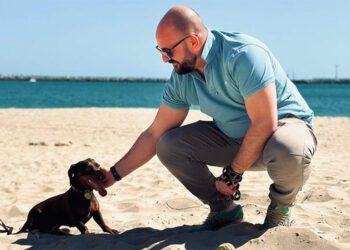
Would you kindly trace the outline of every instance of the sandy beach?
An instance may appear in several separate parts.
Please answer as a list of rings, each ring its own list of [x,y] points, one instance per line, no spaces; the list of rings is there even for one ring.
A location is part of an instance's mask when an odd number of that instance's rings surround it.
[[[208,208],[188,192],[162,165],[156,156],[141,168],[110,188],[106,197],[101,197],[95,192],[100,204],[100,208],[107,225],[120,231],[120,235],[110,235],[102,232],[98,225],[92,219],[86,224],[92,234],[82,236],[76,228],[71,228],[71,233],[75,236],[59,236],[35,233],[14,235],[0,234],[0,249],[207,249],[216,249],[221,243],[230,243],[237,249],[350,249],[350,118],[315,117],[314,123],[319,142],[317,153],[312,164],[313,171],[311,177],[298,196],[297,203],[292,211],[293,225],[289,228],[276,228],[261,232],[253,225],[263,222],[268,203],[268,187],[271,182],[266,172],[247,172],[241,185],[242,199],[238,202],[244,207],[246,222],[229,226],[217,231],[191,232],[191,225],[200,224],[208,215]],[[65,192],[69,187],[67,172],[70,165],[86,158],[93,158],[102,165],[107,166],[113,164],[124,155],[137,137],[152,121],[156,109],[92,109],[0,109],[0,167],[1,171],[0,206],[0,218],[8,225],[13,226],[15,232],[23,225],[30,209],[39,202],[52,196]],[[198,111],[192,110],[184,123],[189,123],[200,119],[205,120],[210,119]],[[214,174],[219,175],[222,169],[210,167]]]

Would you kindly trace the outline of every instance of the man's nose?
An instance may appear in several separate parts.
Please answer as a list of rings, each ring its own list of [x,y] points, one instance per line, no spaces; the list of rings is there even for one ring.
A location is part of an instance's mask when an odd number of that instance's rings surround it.
[[[164,63],[170,62],[169,61],[170,59],[166,56],[162,54],[162,59]]]

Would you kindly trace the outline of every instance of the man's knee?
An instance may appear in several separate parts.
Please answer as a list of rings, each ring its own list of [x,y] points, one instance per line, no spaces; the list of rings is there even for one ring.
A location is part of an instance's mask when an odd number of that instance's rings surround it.
[[[267,167],[268,173],[271,178],[275,182],[282,182],[286,181],[293,180],[298,183],[303,181],[304,177],[304,155],[295,154],[289,150],[289,148],[281,145],[280,147],[276,147],[266,148],[263,153],[263,159],[264,163]]]
[[[179,150],[179,141],[178,139],[172,131],[169,131],[164,134],[159,140],[156,146],[156,153],[160,161],[166,166],[168,166],[170,162],[174,161],[174,157],[178,156]]]
[[[292,126],[285,125],[278,129],[267,142],[264,148],[262,156],[263,163],[267,166],[269,173],[274,174],[274,172],[282,173],[286,178],[291,177],[293,178],[304,174],[306,168],[310,165],[315,149],[315,143],[307,127],[302,123],[293,123]],[[299,131],[297,135],[290,134],[294,131],[290,128],[295,128],[295,130]]]

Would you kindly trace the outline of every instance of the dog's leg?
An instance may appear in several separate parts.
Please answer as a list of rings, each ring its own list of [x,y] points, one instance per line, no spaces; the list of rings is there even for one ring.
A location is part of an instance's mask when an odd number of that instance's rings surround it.
[[[103,219],[101,212],[98,210],[93,213],[93,217],[96,222],[101,228],[104,232],[107,232],[111,234],[117,234],[120,232],[114,229],[112,229],[106,225]]]
[[[67,235],[71,236],[70,231],[68,228],[64,228],[60,229],[58,225],[57,227],[52,228],[49,232],[49,233],[59,235]]]
[[[79,221],[80,222],[77,222],[76,226],[81,233],[82,234],[90,234],[90,231],[89,233],[88,229],[83,222]]]

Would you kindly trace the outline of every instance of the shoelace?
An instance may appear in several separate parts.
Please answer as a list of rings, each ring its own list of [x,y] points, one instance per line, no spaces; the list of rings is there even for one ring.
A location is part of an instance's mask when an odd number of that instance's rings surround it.
[[[270,208],[269,206],[267,214],[268,221],[267,221],[269,225],[288,225],[289,223],[289,213],[287,212],[285,213],[281,211],[276,210],[275,208]]]

